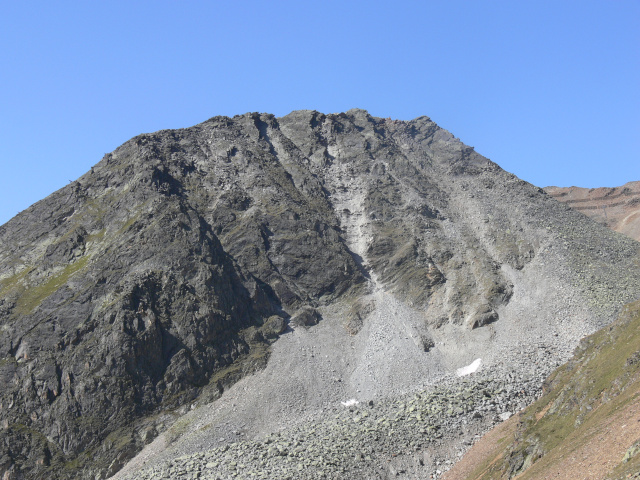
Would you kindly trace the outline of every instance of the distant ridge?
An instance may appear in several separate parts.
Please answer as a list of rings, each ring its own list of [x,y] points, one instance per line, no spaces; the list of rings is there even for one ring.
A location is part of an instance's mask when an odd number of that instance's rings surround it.
[[[611,188],[605,187],[590,189],[578,187],[546,187],[545,191],[557,200],[568,205],[573,209],[581,212],[597,221],[618,232],[640,241],[640,181],[631,181],[622,186]]]

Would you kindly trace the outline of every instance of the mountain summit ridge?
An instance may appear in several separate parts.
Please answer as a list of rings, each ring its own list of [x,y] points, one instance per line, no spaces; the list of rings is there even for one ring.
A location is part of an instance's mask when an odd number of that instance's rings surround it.
[[[408,122],[378,118],[358,109],[335,115],[299,110],[281,118],[259,113],[212,118],[193,127],[138,135],[106,156],[85,175],[0,226],[0,378],[8,387],[0,396],[4,443],[0,455],[0,473],[27,478],[92,478],[113,475],[144,446],[170,431],[177,446],[185,433],[166,429],[191,407],[216,408],[240,378],[276,399],[284,390],[304,393],[298,420],[348,394],[372,401],[400,396],[482,356],[485,368],[505,369],[515,347],[533,337],[550,352],[531,373],[526,365],[514,364],[519,381],[531,383],[568,354],[580,337],[611,320],[623,303],[638,297],[638,244],[593,223],[489,161],[423,116]],[[278,345],[296,345],[303,352],[313,336],[320,356],[324,347],[336,361],[310,368],[310,356],[298,357]],[[288,369],[283,389],[252,383],[271,372],[269,364]],[[264,435],[287,411],[272,406],[271,421],[255,417],[253,435]]]

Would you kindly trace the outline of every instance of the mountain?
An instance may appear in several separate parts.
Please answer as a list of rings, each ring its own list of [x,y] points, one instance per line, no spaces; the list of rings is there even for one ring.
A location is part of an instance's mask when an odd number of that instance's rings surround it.
[[[611,322],[624,304],[640,296],[639,244],[594,222],[531,185],[506,172],[424,116],[407,122],[373,117],[361,109],[333,115],[301,110],[278,119],[266,113],[214,118],[190,128],[141,135],[123,144],[79,179],[32,206],[0,228],[0,380],[0,473],[6,478],[182,478],[226,476],[284,478],[375,478],[436,475],[466,450],[471,439],[538,397],[546,374],[566,359],[582,337]]]
[[[592,189],[576,187],[546,187],[545,191],[557,200],[566,204],[586,215],[616,231],[627,235],[636,240],[640,241],[640,181],[633,181],[620,187],[610,188],[605,187]]]

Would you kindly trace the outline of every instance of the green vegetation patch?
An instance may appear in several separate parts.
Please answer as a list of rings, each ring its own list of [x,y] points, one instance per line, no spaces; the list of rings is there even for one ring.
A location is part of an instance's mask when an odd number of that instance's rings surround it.
[[[28,274],[34,270],[34,267],[24,267],[20,272],[13,275],[4,279],[0,280],[0,296],[4,296],[11,290],[19,286],[22,281]]]
[[[67,283],[70,277],[85,267],[90,258],[86,256],[73,263],[68,265],[57,275],[49,279],[42,284],[26,289],[22,295],[17,300],[16,312],[22,315],[29,314],[43,302],[47,298]]]

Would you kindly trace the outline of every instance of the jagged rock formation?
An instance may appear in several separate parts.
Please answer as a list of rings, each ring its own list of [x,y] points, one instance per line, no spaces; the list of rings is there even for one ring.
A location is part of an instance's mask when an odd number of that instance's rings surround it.
[[[609,188],[604,187],[591,189],[576,187],[546,187],[545,189],[551,196],[612,229],[616,231],[627,235],[636,240],[640,241],[640,180],[627,183],[621,187]]]
[[[607,230],[504,171],[425,117],[406,122],[375,118],[360,109],[336,115],[301,110],[282,118],[261,114],[213,118],[192,128],[141,135],[122,145],[76,181],[26,210],[0,228],[0,378],[5,388],[0,394],[0,472],[10,478],[104,478],[115,473],[137,452],[164,431],[151,445],[173,444],[175,454],[230,442],[231,423],[254,438],[281,427],[285,418],[299,423],[348,395],[363,401],[398,398],[443,376],[478,356],[520,385],[539,385],[544,373],[565,357],[581,336],[610,321],[621,304],[639,296],[638,243]],[[212,416],[206,424],[176,419],[192,408]],[[317,458],[302,466],[312,479],[315,472],[310,466]],[[338,476],[349,470],[349,462],[334,469]],[[267,365],[261,373],[229,386]],[[444,428],[457,428],[462,416]],[[189,440],[194,427],[202,437]],[[364,476],[378,470],[357,469]]]

